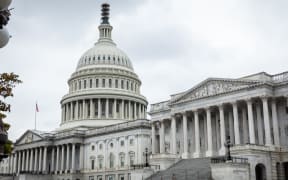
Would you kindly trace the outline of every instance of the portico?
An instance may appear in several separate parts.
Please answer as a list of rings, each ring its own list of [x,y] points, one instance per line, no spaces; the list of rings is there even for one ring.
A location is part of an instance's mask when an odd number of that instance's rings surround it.
[[[288,73],[286,72],[280,74],[272,75],[265,73],[260,73],[237,79],[228,79],[210,78],[200,83],[187,91],[172,95],[170,100],[151,105],[150,114],[152,121],[152,150],[151,160],[153,164],[162,166],[167,168],[177,161],[177,159],[184,159],[204,157],[221,156],[226,154],[225,143],[229,135],[232,145],[232,155],[243,157],[243,154],[250,154],[248,159],[253,165],[251,171],[256,171],[253,169],[256,162],[261,163],[276,172],[276,162],[282,159],[275,155],[275,161],[272,167],[267,163],[260,162],[255,154],[262,152],[269,154],[271,152],[279,153],[277,149],[287,147],[287,135],[288,125],[286,121],[288,109],[288,87],[286,83],[288,79]]]

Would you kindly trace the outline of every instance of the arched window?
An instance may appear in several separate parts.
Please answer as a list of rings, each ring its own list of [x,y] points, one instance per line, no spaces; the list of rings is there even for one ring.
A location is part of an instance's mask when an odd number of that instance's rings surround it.
[[[110,153],[109,158],[109,166],[110,168],[114,168],[114,158],[115,160],[113,153]]]
[[[129,90],[129,83],[130,82],[126,81],[126,89]]]
[[[266,168],[264,164],[259,163],[259,165],[258,163],[255,167],[255,170],[256,180],[266,180]]]
[[[135,159],[135,152],[132,151],[130,152],[129,153],[130,166],[134,165]]]
[[[116,78],[115,83],[115,88],[118,88],[118,80]]]
[[[124,167],[125,163],[125,153],[121,152],[119,155],[120,167]]]
[[[103,161],[104,157],[101,155],[99,155],[98,158],[98,168],[101,169],[103,168]]]
[[[102,79],[102,87],[105,87],[105,79]]]

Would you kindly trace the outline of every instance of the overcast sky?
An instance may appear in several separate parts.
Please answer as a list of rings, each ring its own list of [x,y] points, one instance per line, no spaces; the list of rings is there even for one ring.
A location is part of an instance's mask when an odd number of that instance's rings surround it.
[[[15,97],[8,100],[12,105],[12,111],[6,119],[12,126],[9,132],[10,139],[14,140],[27,130],[34,128],[35,103],[37,99],[40,111],[37,115],[37,126],[39,130],[51,131],[59,126],[61,116],[60,103],[62,96],[68,92],[67,80],[75,70],[78,61],[82,54],[98,40],[98,27],[100,20],[100,3],[107,2],[111,3],[111,18],[110,22],[113,26],[113,40],[117,43],[118,47],[126,52],[132,61],[135,70],[142,81],[142,94],[146,96],[150,104],[169,99],[169,95],[186,90],[209,77],[236,78],[263,71],[272,74],[288,71],[288,0],[272,0],[171,0],[112,0],[108,1],[90,0],[81,1],[77,0],[14,0],[11,6],[15,8],[8,26],[12,38],[6,47],[0,50],[0,72],[16,72],[24,82],[15,89]]]

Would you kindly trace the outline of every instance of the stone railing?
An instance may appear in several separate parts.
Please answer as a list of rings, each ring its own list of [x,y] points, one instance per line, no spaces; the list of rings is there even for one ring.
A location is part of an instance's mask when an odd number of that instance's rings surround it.
[[[85,132],[81,130],[71,130],[69,131],[64,131],[56,133],[56,138],[71,137],[77,135],[77,136],[81,136],[85,135]]]
[[[103,133],[106,133],[113,132],[129,128],[145,126],[150,127],[151,125],[149,120],[137,120],[135,121],[127,122],[113,125],[107,126],[100,128],[95,129],[87,131],[86,135],[105,134]]]
[[[288,81],[288,71],[278,74],[272,76],[272,80],[275,82],[279,82]]]
[[[150,112],[162,111],[163,110],[168,110],[169,108],[168,103],[169,105],[169,101],[166,101],[158,103],[154,104],[151,104]]]

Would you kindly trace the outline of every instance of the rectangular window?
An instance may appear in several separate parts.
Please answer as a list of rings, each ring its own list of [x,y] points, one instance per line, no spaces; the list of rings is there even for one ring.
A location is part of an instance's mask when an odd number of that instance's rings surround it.
[[[121,80],[121,88],[124,89],[124,82],[125,81]]]
[[[99,169],[102,169],[103,167],[103,159],[99,159]]]
[[[115,88],[118,88],[118,80],[116,78],[115,83]]]
[[[98,88],[99,84],[99,80],[97,78],[96,80],[96,88]]]
[[[86,80],[84,80],[84,89],[86,89]]]
[[[112,79],[109,79],[109,88],[112,88]]]
[[[93,160],[91,160],[91,169],[94,170],[94,165],[95,161]]]
[[[90,80],[90,88],[92,88],[92,82],[93,82],[91,78]]]

